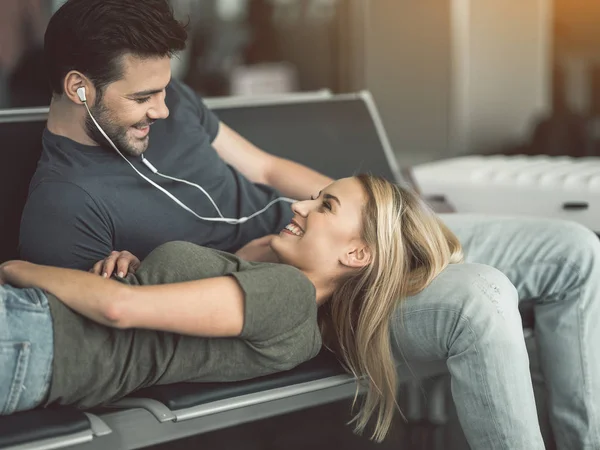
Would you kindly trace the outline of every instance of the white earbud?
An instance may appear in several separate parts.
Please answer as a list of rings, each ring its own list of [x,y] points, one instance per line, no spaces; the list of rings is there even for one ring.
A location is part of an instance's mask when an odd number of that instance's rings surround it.
[[[86,103],[86,96],[85,87],[81,87],[77,89],[77,94],[79,98],[82,102]]]

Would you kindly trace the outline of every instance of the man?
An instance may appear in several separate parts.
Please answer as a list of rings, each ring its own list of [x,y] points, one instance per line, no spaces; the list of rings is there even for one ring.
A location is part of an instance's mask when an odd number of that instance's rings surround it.
[[[279,232],[292,216],[288,206],[280,202],[253,219],[235,225],[205,219],[247,217],[281,194],[300,199],[314,195],[332,180],[305,167],[267,155],[218,120],[187,87],[170,79],[170,55],[184,47],[185,31],[174,19],[164,0],[123,0],[69,0],[52,18],[45,37],[45,53],[54,93],[43,141],[43,152],[23,215],[21,235],[21,257],[38,263],[87,269],[114,250],[128,250],[142,259],[160,243],[177,239],[239,253],[254,260],[269,258],[268,234]],[[600,448],[600,353],[590,347],[600,341],[600,250],[596,235],[575,224],[540,220],[483,218],[456,215],[443,218],[463,242],[469,263],[449,267],[421,293],[405,301],[391,324],[393,352],[401,363],[446,358],[460,420],[472,449],[543,449],[535,407],[527,357],[517,306],[519,299],[536,298],[536,337],[549,393],[553,431],[560,449]],[[155,171],[196,183],[209,193],[215,204],[196,188],[161,178]],[[166,189],[194,212],[186,211],[159,188]],[[124,157],[102,135],[104,131]]]

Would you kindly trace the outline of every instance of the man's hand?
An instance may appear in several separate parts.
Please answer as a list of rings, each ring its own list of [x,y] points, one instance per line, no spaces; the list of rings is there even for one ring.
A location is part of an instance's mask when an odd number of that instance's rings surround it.
[[[279,262],[278,258],[271,248],[270,244],[272,240],[276,235],[268,235],[261,238],[255,239],[247,244],[235,253],[238,257],[248,261],[263,262],[271,262],[275,263]]]
[[[122,278],[129,273],[134,273],[140,267],[140,260],[128,251],[117,252],[119,251],[112,251],[110,255],[104,259],[97,262],[90,271],[92,273],[103,276],[104,278],[108,278],[116,271],[118,277]]]

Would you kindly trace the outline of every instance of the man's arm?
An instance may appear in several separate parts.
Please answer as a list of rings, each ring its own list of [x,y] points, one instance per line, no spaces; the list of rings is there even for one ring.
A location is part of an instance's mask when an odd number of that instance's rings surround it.
[[[33,190],[28,199],[22,215],[20,231],[20,258],[29,261],[41,264],[85,270],[89,270],[95,262],[106,257],[112,251],[112,233],[110,225],[101,213],[92,198],[82,188],[67,182],[44,182]]]
[[[221,121],[218,134],[212,144],[222,159],[237,170],[254,183],[266,184],[276,189],[285,196],[300,200],[306,199],[315,194],[331,183],[332,179],[300,164],[270,154],[260,149],[223,123]]]

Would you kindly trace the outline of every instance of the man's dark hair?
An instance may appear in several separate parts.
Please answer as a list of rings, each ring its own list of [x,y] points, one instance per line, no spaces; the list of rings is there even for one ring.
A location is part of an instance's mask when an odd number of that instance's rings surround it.
[[[184,25],[174,18],[172,9],[167,0],[68,0],[51,18],[45,34],[44,49],[44,57],[52,90],[56,94],[62,94],[64,78],[70,70],[78,70],[91,80],[101,96],[105,87],[123,77],[122,56],[129,53],[139,57],[159,57],[172,56],[176,52],[185,48],[187,33]]]

